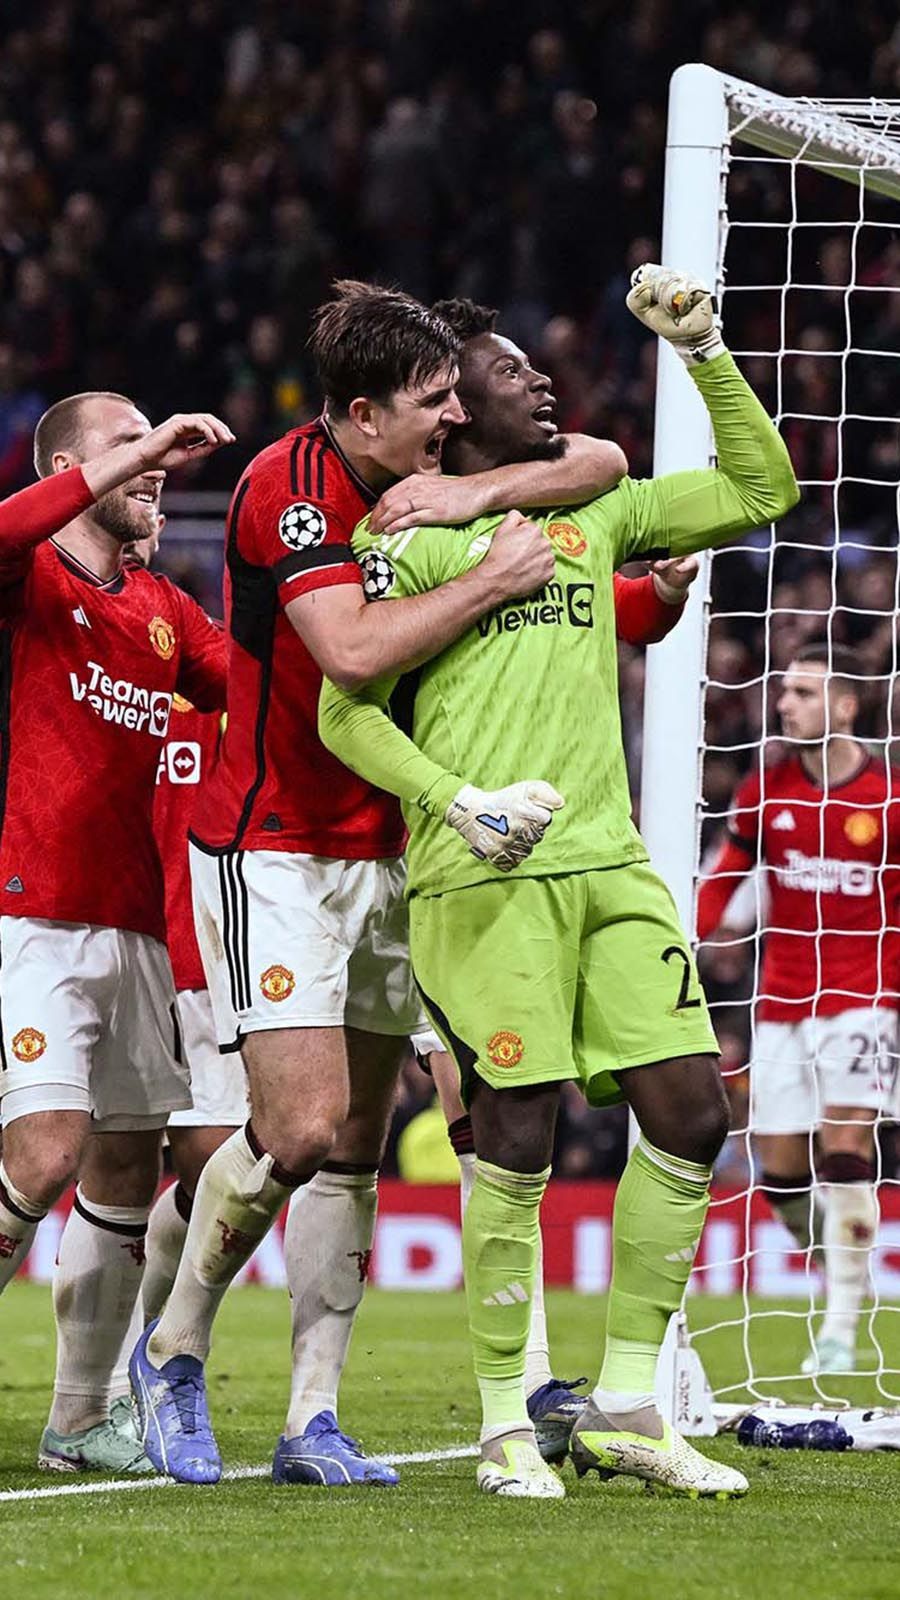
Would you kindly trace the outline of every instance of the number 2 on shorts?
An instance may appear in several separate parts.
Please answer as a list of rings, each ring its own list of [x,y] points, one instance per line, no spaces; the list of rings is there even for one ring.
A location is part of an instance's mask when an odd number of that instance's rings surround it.
[[[702,1004],[700,997],[688,998],[688,994],[691,978],[691,965],[689,956],[683,948],[677,945],[670,945],[662,952],[661,960],[668,965],[673,958],[677,958],[682,964],[681,980],[679,993],[675,1008],[676,1011],[698,1007]]]

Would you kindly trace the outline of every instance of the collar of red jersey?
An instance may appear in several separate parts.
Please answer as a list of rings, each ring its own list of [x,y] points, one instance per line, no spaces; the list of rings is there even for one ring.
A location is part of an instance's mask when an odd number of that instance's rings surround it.
[[[63,564],[77,577],[88,583],[95,588],[102,589],[110,593],[118,593],[125,581],[125,567],[121,568],[107,580],[102,579],[70,552],[51,538],[50,542]]]
[[[324,410],[318,420],[331,446],[339,458],[346,471],[367,501],[374,505],[379,495],[361,476],[354,468],[344,453],[332,432],[327,414]]]

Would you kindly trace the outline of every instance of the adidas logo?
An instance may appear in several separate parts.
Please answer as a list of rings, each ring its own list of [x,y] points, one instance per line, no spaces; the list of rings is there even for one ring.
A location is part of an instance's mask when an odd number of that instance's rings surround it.
[[[512,1282],[493,1294],[483,1299],[482,1304],[486,1306],[509,1306],[517,1303],[526,1303],[530,1296],[520,1283]]]
[[[666,1255],[664,1259],[668,1262],[674,1263],[683,1262],[690,1264],[693,1262],[697,1252],[699,1240],[692,1245],[687,1246]]]
[[[773,829],[782,831],[796,829],[796,823],[792,812],[788,809],[782,809],[773,820],[771,825]]]
[[[283,825],[279,816],[274,813],[270,813],[261,824],[261,830],[274,832],[283,830]]]
[[[79,606],[72,610],[72,616],[76,623],[91,630],[91,625],[83,607]]]
[[[21,879],[18,875],[14,875],[5,885],[5,891],[11,893],[19,894],[24,893],[24,886]]]

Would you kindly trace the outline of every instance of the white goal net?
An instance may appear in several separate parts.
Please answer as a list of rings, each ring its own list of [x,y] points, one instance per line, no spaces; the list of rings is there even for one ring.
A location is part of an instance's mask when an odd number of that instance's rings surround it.
[[[785,835],[758,866],[750,859],[730,883],[736,892],[700,947],[700,964],[719,1036],[733,1128],[717,1173],[717,1190],[685,1305],[692,1348],[702,1357],[720,1418],[753,1402],[893,1407],[900,1404],[900,1146],[886,1086],[897,1067],[895,1018],[889,1008],[877,1041],[859,1036],[861,1001],[842,974],[857,948],[840,896],[877,905],[877,1002],[900,988],[897,902],[890,873],[900,838],[886,799],[894,758],[900,759],[898,516],[900,377],[900,101],[790,101],[696,65],[672,79],[662,260],[716,281],[727,344],[788,443],[802,491],[801,505],[784,520],[710,556],[683,623],[648,657],[641,823],[655,864],[670,883],[686,924],[695,930],[697,890],[717,864],[735,792],[751,779],[769,825]],[[791,661],[813,641],[824,643],[828,688],[840,663],[860,706],[854,732],[870,755],[871,794],[849,787],[847,804],[826,769],[822,797],[791,789],[784,762],[804,747],[785,739],[777,709]],[[841,1234],[831,1196],[865,1189],[863,1169],[824,1158],[855,1143],[830,1134],[848,1118],[828,1113],[829,1049],[863,1060],[858,1076],[881,1074],[871,1143],[877,1211],[872,1249],[853,1209]],[[660,351],[655,466],[656,473],[709,463],[712,434],[670,351]],[[791,1027],[793,1058],[807,1051],[806,1075],[815,1106],[802,1133],[791,1101],[790,1066],[768,1062],[766,1096],[783,1108],[774,1116],[751,1099],[750,1057],[779,1054],[764,1026],[766,1016],[806,1015],[820,1013],[830,1026]],[[862,1263],[864,1281],[858,1327],[832,1319],[852,1353],[851,1371],[836,1371],[827,1351],[814,1371],[827,1297],[831,1309],[846,1303],[839,1252]],[[801,969],[815,972],[813,1003],[790,1013],[773,1004],[766,948],[791,951],[785,932],[802,941],[785,993],[803,994]],[[806,892],[806,915],[784,928],[786,895],[772,913],[774,875]],[[794,1144],[763,1142],[758,1124],[765,1115],[780,1132],[793,1128]],[[771,1166],[784,1168],[781,1192],[762,1181]],[[841,826],[850,846],[834,846],[833,828]]]

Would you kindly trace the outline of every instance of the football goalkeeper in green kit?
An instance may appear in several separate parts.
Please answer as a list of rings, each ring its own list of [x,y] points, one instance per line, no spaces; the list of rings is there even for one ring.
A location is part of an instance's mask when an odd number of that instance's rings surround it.
[[[632,822],[618,711],[612,572],[634,557],[686,555],[783,516],[799,497],[786,447],[721,342],[708,289],[682,273],[647,265],[635,272],[628,308],[682,356],[712,418],[719,467],[620,485],[584,507],[540,515],[556,554],[555,581],[529,600],[508,602],[401,684],[384,681],[349,696],[326,682],[319,711],[322,741],[352,769],[402,799],[410,832],[408,859],[413,967],[431,1016],[457,1062],[475,1133],[476,1179],[462,1230],[465,1276],[475,1368],[483,1409],[478,1487],[504,1495],[559,1498],[564,1485],[539,1456],[526,1410],[523,1377],[541,1198],[548,1179],[560,1082],[577,1078],[592,1105],[627,1099],[641,1129],[616,1197],[606,1348],[598,1385],[572,1433],[575,1470],[633,1474],[663,1493],[730,1498],[748,1489],[741,1473],[699,1454],[661,1418],[654,1402],[655,1363],[669,1317],[680,1304],[707,1212],[712,1164],[727,1133],[728,1113],[709,1016],[686,934]],[[458,528],[414,528],[376,537],[362,524],[353,539],[368,593],[389,599],[430,590],[483,559],[499,517]],[[534,771],[544,783],[532,786],[523,827],[521,798]]]

